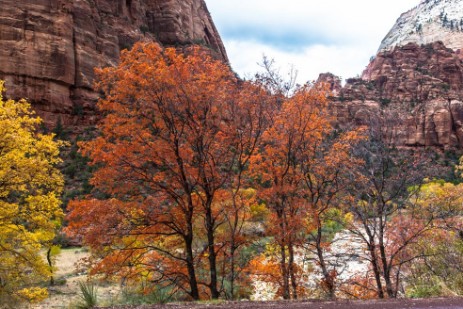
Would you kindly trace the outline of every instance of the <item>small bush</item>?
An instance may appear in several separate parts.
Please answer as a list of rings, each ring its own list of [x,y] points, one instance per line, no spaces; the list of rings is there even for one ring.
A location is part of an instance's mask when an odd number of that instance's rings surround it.
[[[145,25],[141,25],[140,27],[140,31],[144,34],[147,34],[145,33],[149,32],[149,27]]]
[[[80,295],[80,300],[75,306],[75,308],[80,309],[87,309],[96,307],[97,303],[97,289],[93,283],[87,282],[81,282],[83,281],[79,282],[79,286],[81,294]]]
[[[391,103],[391,99],[383,98],[382,98],[379,100],[381,105],[385,107],[389,105]]]
[[[442,289],[439,283],[435,282],[434,283],[435,279],[430,281],[434,281],[430,283],[428,282],[421,282],[416,285],[408,292],[408,296],[412,298],[425,298],[441,296],[442,292]]]
[[[165,304],[172,300],[173,295],[170,288],[163,287],[159,287],[148,293],[141,293],[137,290],[126,288],[122,293],[122,305],[129,305],[136,306],[154,304]]]

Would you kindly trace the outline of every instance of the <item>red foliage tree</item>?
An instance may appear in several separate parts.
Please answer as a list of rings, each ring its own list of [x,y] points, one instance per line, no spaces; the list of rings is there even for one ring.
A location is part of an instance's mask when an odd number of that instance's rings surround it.
[[[285,98],[281,108],[277,111],[264,135],[262,151],[254,156],[252,168],[256,177],[263,184],[258,193],[272,213],[268,225],[267,232],[274,237],[280,253],[279,259],[281,275],[278,283],[282,288],[282,297],[286,299],[297,298],[299,287],[295,257],[297,247],[301,249],[307,243],[307,235],[315,233],[314,239],[309,242],[316,250],[317,261],[322,270],[323,280],[331,297],[334,297],[333,271],[328,268],[325,261],[323,230],[324,225],[323,216],[330,208],[339,206],[335,198],[347,189],[347,183],[352,180],[350,172],[351,168],[360,162],[350,155],[352,148],[362,137],[359,131],[353,131],[333,137],[335,131],[331,124],[332,119],[327,110],[327,92],[322,85],[307,85],[296,90],[291,97]]]
[[[221,207],[228,198],[235,205],[242,181],[242,174],[261,136],[267,94],[259,87],[248,83],[238,82],[228,66],[212,59],[199,48],[192,48],[184,55],[171,48],[163,50],[158,45],[137,43],[130,52],[123,53],[120,66],[97,71],[100,82],[96,85],[106,95],[97,106],[105,116],[100,125],[101,136],[92,141],[81,144],[83,152],[98,169],[91,182],[98,191],[105,194],[109,199],[75,201],[70,203],[68,234],[82,234],[84,242],[103,257],[94,269],[128,278],[138,271],[150,280],[171,284],[186,291],[194,299],[200,299],[200,286],[207,286],[209,297],[216,298],[220,296],[218,256],[223,247],[217,240],[217,228],[225,222],[227,208]],[[208,262],[209,279],[198,278],[197,266],[205,256]],[[239,206],[233,206],[231,211],[240,213]]]

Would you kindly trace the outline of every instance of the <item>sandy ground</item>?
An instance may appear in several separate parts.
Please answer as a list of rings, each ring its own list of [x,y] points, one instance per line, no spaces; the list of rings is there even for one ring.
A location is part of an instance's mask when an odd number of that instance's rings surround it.
[[[426,309],[430,308],[437,309],[463,309],[463,298],[435,298],[433,299],[411,299],[360,301],[350,301],[342,300],[335,302],[309,301],[299,301],[287,302],[283,301],[265,302],[251,302],[247,301],[239,302],[227,302],[216,304],[211,303],[203,304],[190,303],[146,306],[136,307],[138,309],[225,309],[248,309],[252,308],[261,309],[313,309],[353,309],[357,308],[362,309],[372,308],[377,309],[390,309],[403,308]],[[88,256],[88,252],[80,248],[75,248],[71,249],[64,249],[57,258],[56,263],[58,267],[55,274],[56,285],[50,288],[50,297],[42,303],[27,307],[33,309],[73,308],[75,303],[79,300],[80,291],[79,286],[79,281],[86,281],[87,277],[83,270],[77,267],[80,260]],[[114,285],[105,285],[100,283],[97,287],[99,300],[102,305],[111,306],[112,300],[116,300],[120,295],[120,289]],[[113,308],[136,308],[126,306],[124,307],[110,307]]]
[[[79,263],[82,258],[88,257],[88,253],[85,249],[79,248],[62,249],[60,253],[56,258],[55,264],[57,268],[55,272],[55,279],[56,285],[49,288],[49,298],[39,304],[31,305],[27,308],[36,309],[71,308],[76,307],[72,305],[79,301],[80,293],[79,282],[84,282],[87,280],[87,276],[84,270],[78,267]],[[111,303],[111,298],[116,299],[120,291],[117,286],[104,285],[100,283],[97,283],[97,296],[106,303]]]
[[[69,308],[69,304],[77,297],[79,289],[78,282],[86,280],[86,275],[80,272],[76,267],[77,263],[83,258],[87,257],[88,253],[79,248],[72,248],[70,249],[63,249],[56,258],[55,264],[57,268],[55,272],[55,279],[56,285],[49,288],[49,298],[39,304],[29,306],[29,308],[45,309],[50,308]]]

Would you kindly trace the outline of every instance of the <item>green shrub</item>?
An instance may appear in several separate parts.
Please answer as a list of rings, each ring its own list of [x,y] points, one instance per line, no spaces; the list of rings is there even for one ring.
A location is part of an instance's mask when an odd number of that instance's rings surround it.
[[[140,31],[144,34],[147,34],[145,33],[149,32],[149,27],[145,25],[141,25],[140,27]]]
[[[81,291],[80,297],[80,301],[72,307],[74,307],[78,309],[87,309],[96,307],[97,303],[97,289],[93,283],[89,282],[84,282],[80,281],[79,283],[80,293]]]
[[[127,288],[123,290],[122,295],[122,301],[121,305],[128,305],[135,306],[155,304],[165,304],[168,302],[173,300],[173,296],[171,288],[167,287],[159,287],[148,293],[143,293],[136,289]]]
[[[382,98],[379,100],[381,105],[385,107],[389,105],[391,103],[391,99],[386,98]]]
[[[441,284],[434,279],[430,280],[421,280],[414,285],[408,292],[407,290],[408,297],[415,298],[425,298],[441,296],[442,294],[442,289]]]

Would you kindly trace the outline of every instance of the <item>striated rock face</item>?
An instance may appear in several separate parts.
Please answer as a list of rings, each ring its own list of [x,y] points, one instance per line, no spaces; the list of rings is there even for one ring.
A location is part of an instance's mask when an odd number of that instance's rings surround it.
[[[390,119],[391,128],[394,132],[392,142],[399,146],[413,146],[449,148],[463,148],[463,64],[456,52],[447,48],[440,42],[421,46],[411,43],[388,51],[380,52],[363,73],[361,78],[355,79],[348,79],[346,85],[336,93],[333,103],[334,107],[333,111],[341,125],[349,123],[362,124],[368,124],[379,119]]]
[[[333,110],[341,126],[347,124],[376,124],[380,121],[391,138],[390,142],[398,146],[453,148],[463,148],[463,52],[463,0],[422,0],[419,5],[401,15],[394,26],[381,43],[378,54],[369,64],[360,78],[347,80],[346,84],[341,90],[335,91],[334,106]]]
[[[411,42],[419,44],[429,44],[437,41],[441,41],[448,47],[457,50],[463,48],[463,0],[424,0],[417,6],[401,15],[394,26],[382,41],[379,51],[389,50],[398,45],[401,46]]]
[[[64,125],[73,126],[84,126],[95,122],[94,105],[98,96],[92,89],[94,78],[93,67],[103,67],[117,64],[121,49],[129,48],[135,42],[141,40],[152,40],[162,44],[179,46],[191,44],[200,44],[211,48],[216,56],[228,62],[224,46],[203,0],[16,0],[0,0],[0,79],[6,80],[6,97],[17,98],[29,98],[38,114],[51,126],[60,119]]]

